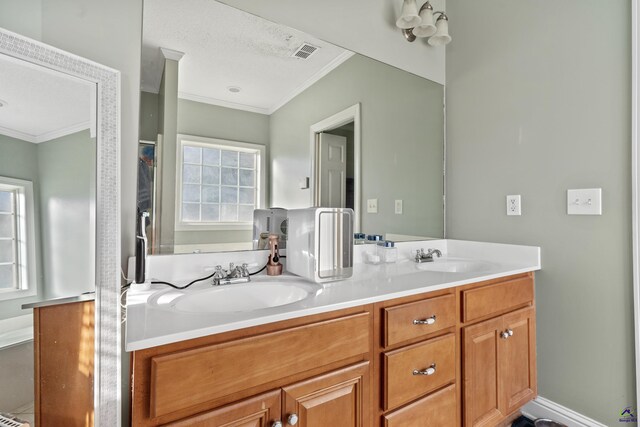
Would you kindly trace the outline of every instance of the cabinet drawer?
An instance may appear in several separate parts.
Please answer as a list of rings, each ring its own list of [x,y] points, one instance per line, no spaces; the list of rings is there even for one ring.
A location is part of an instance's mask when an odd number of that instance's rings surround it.
[[[455,334],[449,334],[394,351],[384,353],[384,409],[388,410],[399,406],[455,380]],[[435,371],[429,375],[414,374],[414,371],[424,371],[435,364]]]
[[[497,315],[516,308],[532,303],[534,296],[534,285],[532,277],[524,277],[504,282],[468,290],[462,292],[463,314],[463,322],[468,322],[477,319],[492,315]]]
[[[152,418],[201,404],[254,387],[261,386],[316,368],[370,352],[370,316],[368,312],[349,316],[215,345],[158,356],[151,358],[150,411]]]
[[[445,388],[402,408],[384,416],[384,427],[456,427],[457,423],[457,413],[455,385],[453,384]]]
[[[384,347],[430,334],[455,325],[456,316],[455,303],[455,295],[452,294],[387,308],[384,311]],[[430,324],[415,324],[414,321],[425,321]]]

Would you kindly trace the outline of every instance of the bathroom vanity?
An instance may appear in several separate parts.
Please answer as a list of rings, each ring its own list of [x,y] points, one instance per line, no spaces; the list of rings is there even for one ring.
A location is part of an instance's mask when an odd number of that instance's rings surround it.
[[[132,382],[132,426],[295,426],[494,426],[515,414],[522,405],[536,396],[534,271],[539,269],[539,248],[442,240],[427,243],[443,251],[444,257],[422,268],[407,259],[397,264],[384,266],[357,264],[353,279],[324,286],[321,292],[295,303],[245,313],[187,313],[151,305],[154,294],[169,295],[165,290],[133,291],[128,303],[127,348],[131,350]],[[401,253],[409,254],[419,243],[402,244]],[[166,330],[158,323],[164,318]]]

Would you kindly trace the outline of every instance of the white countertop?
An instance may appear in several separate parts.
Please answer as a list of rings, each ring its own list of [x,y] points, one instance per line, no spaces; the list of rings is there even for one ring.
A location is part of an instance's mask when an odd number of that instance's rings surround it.
[[[154,306],[147,301],[154,293],[166,291],[167,286],[153,284],[149,290],[130,289],[127,296],[126,351],[132,351],[249,327],[423,293],[511,275],[541,270],[540,251],[538,247],[452,240],[430,240],[432,241],[398,243],[399,261],[394,264],[369,265],[361,262],[362,248],[356,246],[354,272],[350,279],[321,285],[322,291],[317,295],[288,305],[244,312],[216,313],[187,313]],[[253,262],[260,265],[264,264],[264,253],[259,251],[205,254],[158,256],[149,257],[150,274],[154,280],[164,280],[182,284],[198,277],[202,277],[206,267],[227,262]],[[409,257],[419,248],[435,248],[442,251],[444,257],[436,261],[457,258],[486,262],[487,268],[480,272],[458,273],[423,271]],[[196,290],[210,288],[208,284],[197,284],[188,289]],[[275,282],[279,280],[277,276],[260,279]]]

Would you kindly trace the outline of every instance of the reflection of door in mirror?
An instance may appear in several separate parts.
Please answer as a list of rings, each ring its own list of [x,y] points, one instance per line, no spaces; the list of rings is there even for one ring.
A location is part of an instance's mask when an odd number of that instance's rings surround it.
[[[346,207],[347,144],[347,138],[342,136],[326,133],[322,133],[318,135],[318,153],[317,158],[318,180],[316,188],[318,195],[318,206],[323,207],[333,207],[342,208]]]
[[[316,173],[315,179],[318,184],[314,186],[314,198],[316,206],[327,207],[337,207],[357,209],[354,202],[355,181],[354,146],[354,123],[350,122],[335,129],[325,131],[317,134],[317,147],[314,153],[314,169]]]
[[[22,309],[23,305],[48,299],[78,295],[95,290],[95,209],[96,183],[96,138],[95,131],[96,85],[66,74],[0,54],[0,189],[0,412],[13,414],[33,424],[34,408],[34,358],[32,309]]]

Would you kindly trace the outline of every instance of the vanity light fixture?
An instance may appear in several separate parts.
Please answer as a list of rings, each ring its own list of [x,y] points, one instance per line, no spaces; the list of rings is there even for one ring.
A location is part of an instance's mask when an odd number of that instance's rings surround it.
[[[427,0],[418,11],[416,0],[404,0],[400,16],[396,22],[396,26],[403,30],[403,34],[408,42],[413,42],[417,37],[428,38],[428,44],[432,46],[442,46],[448,44],[451,40],[448,30],[448,17],[444,12],[440,11],[434,12],[432,5]],[[434,18],[437,14],[437,18],[434,25]]]

